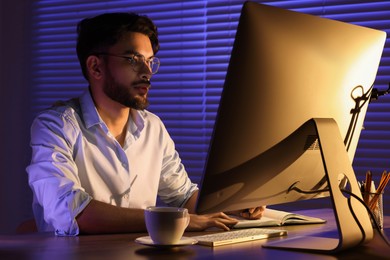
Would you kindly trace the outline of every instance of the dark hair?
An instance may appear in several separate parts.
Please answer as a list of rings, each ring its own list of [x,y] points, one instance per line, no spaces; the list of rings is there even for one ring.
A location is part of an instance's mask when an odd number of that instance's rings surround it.
[[[91,18],[87,18],[80,21],[77,26],[77,32],[78,36],[77,43],[77,54],[84,77],[88,80],[88,77],[86,69],[86,61],[88,57],[94,53],[107,51],[106,50],[111,46],[118,42],[125,32],[139,32],[149,37],[153,50],[154,54],[156,54],[159,48],[157,28],[149,17],[139,15],[134,13],[107,13]]]

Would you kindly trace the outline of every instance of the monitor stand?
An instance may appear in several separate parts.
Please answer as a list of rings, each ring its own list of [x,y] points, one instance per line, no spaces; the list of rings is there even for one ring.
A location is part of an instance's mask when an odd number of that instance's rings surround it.
[[[330,197],[332,202],[339,238],[332,238],[308,236],[289,238],[267,243],[263,247],[282,249],[312,251],[324,253],[333,253],[357,246],[369,241],[373,238],[373,230],[369,215],[365,207],[358,200],[345,196],[340,189],[339,183],[340,175],[344,175],[347,179],[350,187],[350,191],[361,198],[361,193],[349,158],[342,138],[341,137],[337,123],[332,118],[315,118],[311,120],[313,127],[317,133],[326,176],[328,181]]]

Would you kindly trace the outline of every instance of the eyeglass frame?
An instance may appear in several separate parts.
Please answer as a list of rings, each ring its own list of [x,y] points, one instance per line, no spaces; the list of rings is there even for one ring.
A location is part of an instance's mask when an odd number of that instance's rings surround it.
[[[135,54],[129,54],[134,56],[131,57],[123,55],[119,55],[111,53],[103,52],[96,52],[98,53],[93,53],[90,55],[95,55],[97,56],[102,55],[116,57],[127,59],[134,71],[138,72],[140,67],[141,63],[147,63],[148,66],[153,75],[157,73],[160,66],[160,61],[158,57],[154,56],[148,59],[147,59],[141,54],[133,53]],[[153,66],[150,64],[155,64],[155,66],[158,65],[153,73]],[[142,59],[142,60],[137,61],[134,57],[138,57]]]

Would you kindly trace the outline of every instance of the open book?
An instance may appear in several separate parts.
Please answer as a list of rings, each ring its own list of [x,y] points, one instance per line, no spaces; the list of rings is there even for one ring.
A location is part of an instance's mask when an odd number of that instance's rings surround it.
[[[246,228],[257,227],[276,226],[291,225],[310,224],[314,224],[325,223],[326,220],[319,218],[307,216],[299,214],[282,211],[267,208],[264,213],[261,219],[255,220],[250,220],[238,217],[239,216],[232,216],[240,221],[232,228]]]

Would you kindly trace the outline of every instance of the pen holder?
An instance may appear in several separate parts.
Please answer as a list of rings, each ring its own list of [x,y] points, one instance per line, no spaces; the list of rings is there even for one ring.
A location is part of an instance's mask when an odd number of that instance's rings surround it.
[[[379,226],[380,229],[383,229],[384,225],[383,220],[383,193],[378,193],[372,192],[368,193],[364,192],[362,194],[365,202],[366,204],[370,209],[374,216],[376,221]],[[372,223],[375,228],[375,225],[372,219]]]

